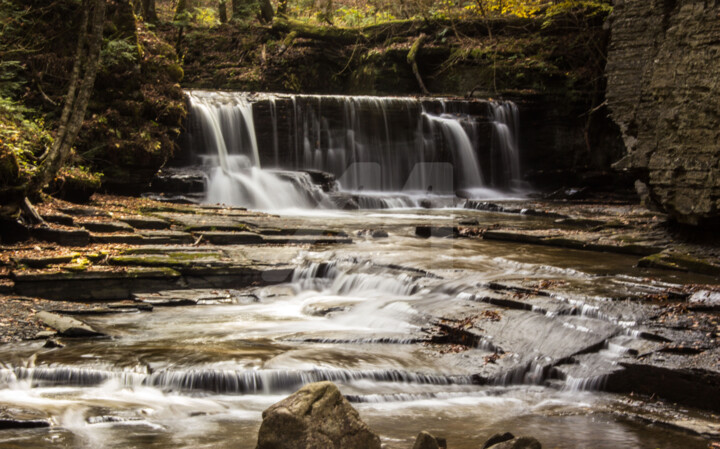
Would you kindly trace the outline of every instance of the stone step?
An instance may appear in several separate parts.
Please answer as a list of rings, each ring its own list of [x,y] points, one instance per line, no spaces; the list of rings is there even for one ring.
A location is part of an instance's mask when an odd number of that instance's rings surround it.
[[[264,237],[264,243],[269,244],[315,244],[319,245],[332,244],[349,244],[353,243],[352,239],[346,236],[344,237],[303,235],[295,235],[291,236],[268,236]]]
[[[136,229],[147,230],[165,230],[171,227],[170,223],[160,219],[151,217],[136,216],[132,216],[128,217],[123,217],[118,220],[131,226]]]
[[[261,235],[249,232],[234,232],[212,231],[207,231],[205,232],[196,233],[197,237],[201,237],[201,243],[209,243],[217,245],[237,245],[260,244],[265,243],[265,239]]]
[[[23,271],[14,271],[12,275],[15,293],[24,296],[52,299],[83,301],[96,301],[129,299],[132,292],[145,290],[150,291],[161,289],[169,289],[177,286],[181,276],[178,271],[167,268],[130,268],[132,269],[98,270],[90,270],[75,272],[52,270],[31,272]]]
[[[624,244],[619,242],[607,243],[600,243],[578,237],[571,237],[567,235],[560,234],[556,235],[539,235],[516,231],[486,230],[483,234],[484,239],[549,246],[581,250],[617,253],[641,256],[646,256],[660,251],[660,248],[648,245],[640,244]]]
[[[46,227],[35,227],[30,230],[31,236],[39,240],[55,243],[62,246],[86,246],[90,241],[90,234],[87,230],[81,229],[65,229]]]
[[[126,223],[122,222],[113,222],[91,221],[77,223],[81,226],[91,232],[97,233],[101,233],[134,232],[134,230],[131,226]]]
[[[22,258],[12,258],[12,260],[19,264],[24,265],[31,268],[44,268],[52,265],[56,265],[70,263],[78,254],[70,255],[55,256],[43,257],[38,257],[34,258],[30,257]]]
[[[129,234],[92,234],[92,243],[107,244],[147,245],[178,244],[192,244],[195,240],[191,234],[179,231],[167,231],[160,230],[156,231],[143,231],[139,233]]]
[[[69,215],[57,213],[53,214],[42,214],[41,216],[46,222],[56,224],[67,226],[74,226],[74,218]]]
[[[59,210],[64,213],[68,215],[80,217],[110,217],[111,215],[107,212],[99,208],[87,207],[72,206],[70,207],[60,207]]]
[[[126,300],[136,293],[144,292],[148,293],[181,288],[241,288],[253,285],[261,285],[288,282],[293,274],[293,266],[264,266],[260,267],[240,265],[205,266],[199,265],[181,266],[176,269],[165,267],[149,267],[92,269],[76,272],[54,270],[34,271],[15,271],[10,274],[14,282],[14,293],[19,295],[49,299],[85,302]]]

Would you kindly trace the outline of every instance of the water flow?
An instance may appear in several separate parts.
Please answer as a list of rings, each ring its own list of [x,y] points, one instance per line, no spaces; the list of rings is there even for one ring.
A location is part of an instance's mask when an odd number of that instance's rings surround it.
[[[493,161],[494,166],[498,167],[497,171],[492,171],[495,175],[500,174],[502,180],[506,181],[511,187],[518,187],[521,180],[520,163],[518,141],[519,143],[519,111],[516,104],[507,101],[503,102],[491,102],[493,126],[493,144],[494,154],[499,153],[499,160]]]
[[[190,91],[188,95],[190,99],[192,123],[189,142],[194,153],[214,156],[205,160],[218,164],[211,177],[208,201],[278,209],[275,201],[281,197],[300,207],[307,206],[301,199],[309,195],[306,191],[294,196],[281,183],[276,190],[282,195],[259,195],[258,190],[267,189],[267,183],[279,183],[271,174],[267,177],[253,170],[265,166],[294,171],[317,170],[334,174],[343,190],[370,196],[361,206],[385,204],[371,197],[378,192],[402,192],[413,195],[454,195],[459,188],[463,190],[463,196],[484,195],[491,188],[515,187],[521,177],[517,139],[519,124],[517,107],[511,102],[464,102],[429,99],[385,97],[288,95]],[[384,205],[398,207],[417,206],[418,201],[402,199]],[[239,169],[230,159],[237,155],[245,156],[250,164]],[[239,192],[231,193],[234,184]]]
[[[308,208],[315,205],[308,197],[308,192],[270,172],[262,170],[253,116],[252,104],[246,97],[227,94],[216,94],[212,96],[195,95],[189,94],[194,127],[204,139],[204,151],[211,156],[202,156],[203,165],[209,167],[210,173],[206,195],[207,202],[246,207],[263,210],[272,210],[298,208]]]
[[[627,422],[628,401],[591,391],[603,388],[613,370],[625,369],[614,362],[637,341],[620,333],[622,326],[611,321],[622,310],[633,310],[633,303],[603,304],[602,300],[570,301],[559,295],[533,296],[500,293],[500,282],[489,292],[489,281],[501,277],[532,282],[552,278],[585,284],[586,289],[602,283],[567,260],[572,254],[541,251],[518,255],[515,247],[495,246],[479,239],[446,246],[421,246],[415,238],[391,235],[385,243],[364,244],[352,249],[321,249],[297,252],[295,271],[287,284],[247,288],[254,301],[190,307],[156,308],[152,313],[85,316],[92,326],[117,338],[69,341],[64,348],[43,348],[38,341],[0,349],[0,408],[50,418],[58,425],[48,429],[0,431],[0,447],[179,447],[253,447],[263,410],[306,383],[327,380],[335,382],[390,449],[407,449],[421,428],[443,433],[456,449],[477,449],[494,432],[530,428],[521,433],[537,436],[547,447],[610,449],[620,447],[643,449],[702,448],[707,445],[678,432],[659,435],[660,429]],[[368,213],[354,225],[355,230],[368,226]],[[444,257],[453,257],[453,266],[437,267]],[[687,416],[673,408],[668,409],[674,420]],[[613,260],[618,256],[599,254],[600,259]],[[394,230],[404,229],[407,223],[400,220]],[[600,305],[615,312],[601,314]],[[655,403],[652,414],[662,412]]]

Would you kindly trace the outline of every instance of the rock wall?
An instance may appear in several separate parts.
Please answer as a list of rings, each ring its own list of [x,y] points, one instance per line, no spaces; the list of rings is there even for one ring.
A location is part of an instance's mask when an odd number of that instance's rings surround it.
[[[189,30],[180,42],[179,51],[183,56],[185,75],[183,88],[253,91],[372,95],[420,95],[420,88],[407,60],[408,52],[420,33],[428,35],[417,56],[417,64],[431,95],[461,97],[472,93],[475,98],[502,98],[515,101],[520,108],[521,134],[520,138],[522,170],[527,180],[539,189],[554,190],[562,186],[583,186],[589,181],[604,190],[617,189],[617,181],[610,173],[610,164],[623,156],[623,146],[617,127],[607,116],[607,108],[597,107],[603,101],[604,87],[602,81],[608,32],[603,27],[604,14],[596,14],[578,23],[558,19],[546,27],[540,19],[505,19],[488,22],[428,23],[400,22],[382,28],[392,28],[379,36],[377,29],[365,28],[362,37],[327,41],[318,30],[314,35],[282,32],[272,27],[250,30],[228,25],[207,30],[199,29]],[[177,31],[172,27],[158,28],[167,41],[177,40]]]
[[[651,199],[679,222],[692,225],[710,225],[720,222],[720,0],[617,0],[610,19],[611,35],[607,66],[608,87],[606,95],[612,118],[620,127],[628,155],[615,165],[622,169],[636,169],[650,188]]]

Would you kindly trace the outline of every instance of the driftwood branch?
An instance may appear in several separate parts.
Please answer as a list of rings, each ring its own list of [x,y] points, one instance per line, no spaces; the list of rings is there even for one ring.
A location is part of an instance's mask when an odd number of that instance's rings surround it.
[[[422,91],[424,95],[429,95],[429,92],[424,83],[420,74],[419,69],[417,63],[417,56],[421,48],[423,43],[427,36],[423,32],[415,41],[412,46],[408,54],[407,59],[408,62],[411,66],[414,74]]]
[[[342,44],[354,44],[360,41],[368,41],[367,37],[361,30],[343,28],[339,27],[317,26],[282,17],[278,17],[273,21],[272,28],[273,31],[281,33],[294,33],[298,37]]]

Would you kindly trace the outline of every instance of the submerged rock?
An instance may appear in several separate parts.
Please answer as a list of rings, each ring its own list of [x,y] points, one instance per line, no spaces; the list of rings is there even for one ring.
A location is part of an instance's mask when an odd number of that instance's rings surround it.
[[[27,420],[7,418],[0,418],[0,430],[17,429],[23,429],[44,428],[51,427],[52,424],[50,420],[44,419],[35,419]]]
[[[320,382],[307,385],[287,398],[273,405],[263,412],[263,421],[259,430],[257,449],[380,449],[380,439],[360,418],[358,413],[342,395],[336,386],[330,382]]]
[[[539,441],[532,437],[519,437],[497,443],[490,446],[485,446],[485,448],[492,449],[541,449],[542,447]]]
[[[487,449],[495,445],[514,439],[516,437],[512,433],[508,432],[503,433],[498,433],[490,437],[485,443],[481,449]]]
[[[437,438],[433,436],[433,435],[426,431],[421,431],[418,435],[412,449],[446,449],[447,447],[446,440],[443,438]]]

